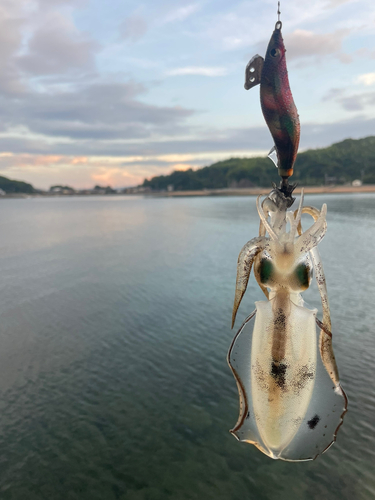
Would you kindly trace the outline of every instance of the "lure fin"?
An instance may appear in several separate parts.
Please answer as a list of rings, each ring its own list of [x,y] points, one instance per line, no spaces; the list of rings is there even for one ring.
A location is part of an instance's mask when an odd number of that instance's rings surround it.
[[[244,88],[247,90],[259,84],[260,84],[262,71],[264,60],[264,58],[257,54],[249,61],[246,67],[245,72],[245,81]]]
[[[273,146],[267,155],[269,159],[270,158],[276,167],[277,168],[279,168],[279,162],[277,152],[277,150],[275,146]]]

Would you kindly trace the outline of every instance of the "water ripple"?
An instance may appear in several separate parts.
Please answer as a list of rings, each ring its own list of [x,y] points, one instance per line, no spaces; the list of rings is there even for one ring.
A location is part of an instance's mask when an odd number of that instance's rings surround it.
[[[375,388],[371,377],[375,348],[373,335],[375,272],[372,255],[375,241],[375,196],[348,196],[310,196],[310,204],[328,203],[328,231],[321,250],[327,274],[334,327],[334,344],[343,383],[349,397],[349,410],[334,446],[315,462],[296,464],[271,461],[252,446],[238,444],[228,432],[238,417],[238,397],[234,380],[225,360],[234,332],[229,331],[237,255],[241,246],[257,232],[258,219],[253,198],[143,199],[139,198],[89,199],[14,200],[3,203],[0,294],[2,327],[0,333],[0,433],[0,499],[58,499],[185,500],[191,499],[308,500],[368,500],[375,495],[373,468],[375,449]],[[263,297],[253,281],[239,311],[239,321],[252,311],[254,301]],[[307,294],[309,303],[320,307],[316,289]]]

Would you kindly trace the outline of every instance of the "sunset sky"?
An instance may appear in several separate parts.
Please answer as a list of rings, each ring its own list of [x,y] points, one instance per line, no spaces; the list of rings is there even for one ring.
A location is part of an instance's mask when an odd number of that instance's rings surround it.
[[[122,187],[139,184],[146,177],[168,173],[175,169],[197,168],[228,157],[266,154],[273,144],[262,116],[259,101],[259,87],[246,92],[243,87],[245,63],[257,52],[263,57],[277,18],[277,2],[266,0],[143,1],[127,0],[0,0],[0,175],[30,182],[36,187],[47,188],[53,184],[67,184],[80,189],[100,184]],[[357,138],[375,135],[375,3],[371,0],[282,0],[281,17],[291,87],[301,120],[301,149],[326,146],[348,137]]]

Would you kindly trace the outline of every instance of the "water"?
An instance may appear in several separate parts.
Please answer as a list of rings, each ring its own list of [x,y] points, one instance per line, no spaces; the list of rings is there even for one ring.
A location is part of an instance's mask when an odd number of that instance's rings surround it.
[[[235,382],[226,363],[226,354],[234,333],[229,330],[238,252],[244,243],[258,232],[255,198],[207,198],[151,199],[124,197],[51,198],[1,201],[0,231],[0,499],[5,500],[104,500],[211,500],[269,500],[373,499],[375,495],[375,442],[373,362],[375,355],[375,262],[375,195],[308,195],[306,203],[320,207],[324,201],[328,204],[328,232],[320,247],[325,266],[331,303],[335,351],[343,385],[349,397],[349,409],[335,445],[315,462],[291,463],[270,460],[251,445],[239,443],[227,432],[237,421],[238,399]],[[252,311],[254,301],[263,298],[253,278],[240,310],[236,326]],[[304,294],[309,306],[319,306],[318,292],[315,287]]]

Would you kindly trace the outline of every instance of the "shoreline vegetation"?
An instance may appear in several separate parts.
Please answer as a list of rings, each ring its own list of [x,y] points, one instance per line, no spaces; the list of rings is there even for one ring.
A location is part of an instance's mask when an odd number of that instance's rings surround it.
[[[19,192],[13,193],[5,193],[0,196],[0,200],[13,199],[19,199],[55,197],[73,198],[85,196],[138,196],[160,198],[202,197],[213,196],[255,196],[268,194],[272,186],[267,187],[247,188],[237,188],[195,190],[175,191],[166,191],[154,192],[140,191],[128,193],[117,191],[110,193],[73,192],[68,194],[62,193],[39,192],[29,193],[23,193]],[[375,184],[358,186],[346,185],[337,185],[308,187],[303,187],[305,194],[328,194],[359,193],[375,193]],[[301,188],[297,186],[293,194],[300,194]]]
[[[186,191],[178,191],[154,193],[145,193],[146,196],[161,197],[174,197],[209,196],[255,196],[268,194],[272,186],[259,188],[246,188],[226,189],[208,190]],[[317,186],[303,187],[304,191],[304,194],[327,194],[360,193],[375,193],[375,184],[370,185],[363,185],[359,186],[345,185]],[[293,193],[299,195],[302,188],[297,186]]]
[[[45,192],[46,193],[11,193],[0,196],[0,199],[19,199],[53,197],[79,197],[91,195],[94,196],[137,196],[167,198],[195,197],[214,196],[255,196],[268,194],[272,186],[259,188],[246,188],[206,190],[177,191],[147,192],[136,192],[130,193],[116,192],[109,194],[82,193],[76,192],[68,195]],[[375,193],[375,184],[369,185],[354,186],[350,185],[340,185],[304,187],[304,194],[334,194],[357,193]],[[297,195],[301,193],[301,188],[297,186],[293,193]]]
[[[20,197],[51,196],[122,195],[140,195],[162,197],[201,196],[247,196],[268,193],[273,183],[278,181],[277,171],[271,160],[266,157],[232,158],[198,169],[176,170],[168,175],[155,176],[150,179],[145,179],[141,185],[113,190],[111,186],[95,186],[91,189],[78,190],[64,184],[51,186],[49,190],[36,189],[29,183],[13,180],[0,176],[0,199]],[[308,150],[298,154],[291,182],[297,184],[296,194],[303,186],[306,193],[354,193],[375,192],[375,135],[361,139],[347,139],[326,148]]]
[[[325,148],[308,150],[298,154],[293,175],[289,181],[300,186],[312,187],[355,186],[375,184],[375,136],[361,139],[348,139]],[[144,181],[141,188],[152,192],[169,191],[191,191],[246,188],[250,189],[269,188],[273,182],[278,183],[278,175],[273,163],[269,158],[265,157],[239,158],[231,158],[197,170],[175,171],[168,175],[157,176]]]

